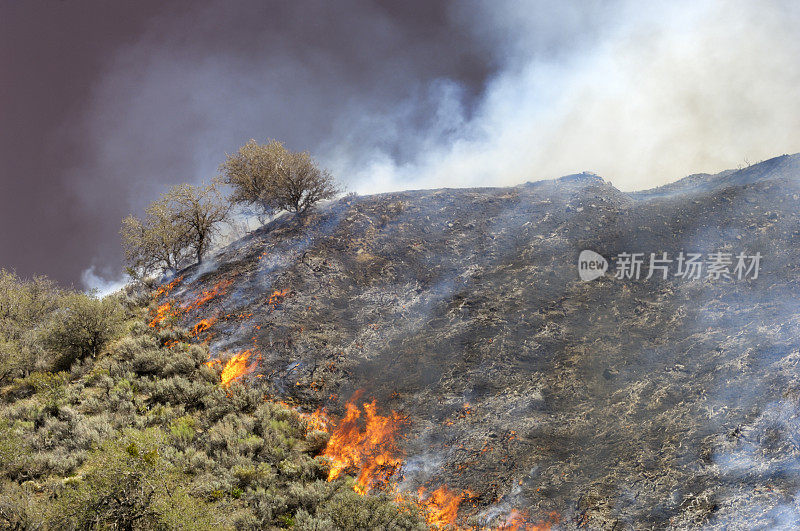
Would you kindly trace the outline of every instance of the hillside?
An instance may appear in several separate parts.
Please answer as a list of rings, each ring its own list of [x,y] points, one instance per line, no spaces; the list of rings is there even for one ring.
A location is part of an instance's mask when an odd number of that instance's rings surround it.
[[[308,412],[322,406],[334,420],[344,415],[344,403],[359,390],[382,413],[396,412],[403,419],[397,443],[399,471],[384,474],[402,490],[447,488],[462,499],[459,520],[496,525],[522,510],[530,522],[557,522],[563,527],[772,525],[796,517],[793,500],[800,482],[796,468],[798,327],[796,303],[800,233],[799,156],[794,154],[714,176],[699,175],[653,191],[625,195],[598,176],[583,174],[507,188],[449,189],[348,197],[320,208],[303,223],[284,216],[230,246],[201,266],[185,270],[162,300],[172,303],[174,318],[210,345],[212,356],[240,355],[240,380]],[[756,279],[613,278],[613,271],[590,283],[577,279],[577,255],[585,248],[610,258],[624,252],[660,253],[762,253],[761,271]]]

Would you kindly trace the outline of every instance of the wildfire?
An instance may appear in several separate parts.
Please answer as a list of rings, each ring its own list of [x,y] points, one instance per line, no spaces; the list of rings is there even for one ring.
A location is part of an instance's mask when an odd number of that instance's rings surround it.
[[[169,318],[176,317],[198,308],[207,302],[216,297],[225,293],[228,287],[232,284],[232,280],[222,280],[215,285],[213,289],[204,291],[194,300],[179,306],[175,305],[169,301],[159,305],[149,325],[151,327],[156,327],[160,325]],[[168,284],[158,289],[154,294],[154,298],[158,298],[169,293],[177,283],[181,281],[184,277],[179,277]],[[192,331],[195,336],[199,333],[205,330],[215,322],[216,318],[205,319],[196,324]]]
[[[379,414],[375,400],[361,402],[363,391],[357,391],[345,405],[345,416],[335,423],[322,407],[311,413],[300,413],[309,430],[318,430],[331,434],[323,455],[330,460],[331,466],[327,480],[332,481],[347,473],[357,474],[354,490],[364,496],[374,488],[392,492],[398,502],[418,504],[430,529],[462,529],[455,524],[462,503],[474,495],[468,491],[455,490],[443,485],[430,492],[421,486],[417,492],[400,492],[398,488],[399,472],[403,464],[402,453],[398,446],[397,441],[404,418],[394,410],[384,415]],[[163,300],[153,313],[149,327],[160,326],[165,320],[189,314],[215,298],[226,293],[233,280],[220,280],[212,289],[203,291],[193,300],[182,304]],[[254,372],[258,365],[251,350],[235,353],[227,362],[215,358],[204,363],[211,368],[222,367],[220,378],[222,387],[228,387],[235,381]],[[554,511],[545,520],[533,521],[526,512],[515,510],[491,526],[497,531],[548,531],[560,522],[560,515]],[[219,319],[226,321],[231,318],[247,316],[221,313],[202,319],[191,328],[191,335],[197,338],[212,327]],[[273,290],[266,302],[271,312],[291,293],[290,289]],[[153,293],[154,300],[167,296],[184,278],[180,276]],[[455,418],[460,419],[475,413],[471,405],[466,402]],[[515,432],[509,432],[509,440],[516,438]],[[451,420],[446,424],[451,425],[455,422]]]
[[[290,293],[290,289],[285,289],[281,290],[275,290],[269,297],[267,302],[268,306],[273,308],[282,302],[285,297]]]
[[[401,453],[395,442],[403,419],[396,411],[385,416],[378,414],[375,400],[358,405],[364,391],[358,390],[345,405],[345,416],[337,423],[331,419],[323,407],[309,414],[301,413],[307,424],[309,430],[318,430],[330,433],[330,438],[323,455],[330,459],[331,467],[327,481],[332,481],[349,471],[358,471],[354,490],[360,494],[367,494],[372,488],[380,488],[394,493],[395,500],[399,503],[417,503],[430,529],[463,529],[456,525],[459,509],[464,500],[473,498],[477,495],[467,490],[461,491],[442,485],[428,494],[423,486],[419,488],[416,494],[398,491],[396,474],[402,466]],[[561,520],[557,512],[551,513],[547,519],[537,522],[529,518],[527,513],[516,509],[491,528],[500,531],[548,531]],[[464,411],[470,411],[470,406],[465,403]]]
[[[319,408],[312,413],[304,415],[309,430],[316,430],[326,432],[330,431],[331,420],[327,415],[325,408]]]
[[[535,523],[532,522],[527,512],[521,511],[514,509],[497,529],[504,531],[550,531],[552,525],[557,525],[560,520],[560,514],[557,512],[551,512],[546,520]]]
[[[175,315],[171,302],[168,302],[161,305],[159,305],[153,318],[149,324],[150,327],[155,327],[159,325],[166,319],[174,315]]]
[[[187,311],[198,308],[207,302],[220,295],[226,294],[228,287],[232,284],[233,280],[224,280],[217,282],[213,289],[202,291],[200,295],[194,300],[183,306],[183,310]]]
[[[217,320],[216,318],[212,317],[211,318],[203,319],[200,321],[193,327],[191,332],[193,336],[197,337],[201,333],[209,329]]]
[[[166,284],[159,287],[153,294],[153,298],[156,299],[168,294],[174,289],[176,285],[182,281],[184,277],[182,276],[178,277],[170,282]]]
[[[386,484],[391,476],[401,467],[403,461],[398,456],[400,452],[395,442],[397,432],[402,420],[399,414],[393,411],[387,417],[376,413],[376,401],[361,404],[365,415],[363,423],[359,421],[362,412],[355,402],[361,398],[362,391],[357,391],[346,405],[346,414],[334,429],[323,455],[331,460],[332,465],[327,481],[332,481],[349,469],[358,469],[356,491],[364,495],[373,487]]]
[[[418,494],[419,498],[418,503],[424,510],[426,521],[431,527],[442,528],[452,525],[456,519],[459,506],[464,497],[464,493],[460,493],[445,486],[441,486],[426,497],[424,487],[419,487]]]
[[[236,380],[247,374],[251,373],[257,367],[257,362],[254,362],[248,365],[247,361],[251,357],[252,353],[250,349],[236,354],[226,363],[222,371],[221,378],[222,385],[226,387]]]

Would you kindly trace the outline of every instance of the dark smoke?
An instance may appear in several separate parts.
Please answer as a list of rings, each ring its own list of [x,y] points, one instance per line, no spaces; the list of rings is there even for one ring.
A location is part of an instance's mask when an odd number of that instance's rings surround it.
[[[4,191],[0,206],[5,228],[0,245],[0,263],[25,273],[44,272],[66,282],[116,276],[121,266],[117,229],[121,216],[137,212],[170,184],[210,179],[224,156],[250,138],[280,137],[293,149],[309,149],[352,189],[363,193],[438,186],[507,185],[587,170],[596,171],[624,190],[649,188],[694,172],[713,172],[800,150],[797,138],[800,39],[796,33],[800,10],[793,2],[670,2],[642,4],[631,2],[385,2],[349,1],[255,2],[136,3],[135,8],[82,0],[76,3],[32,2],[2,6],[2,72],[9,77],[0,94]]]

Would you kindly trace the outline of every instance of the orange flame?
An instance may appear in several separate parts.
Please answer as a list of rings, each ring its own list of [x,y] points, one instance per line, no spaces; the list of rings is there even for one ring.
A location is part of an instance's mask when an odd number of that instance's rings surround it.
[[[207,302],[218,296],[226,293],[228,288],[232,284],[233,280],[223,280],[218,282],[217,282],[213,289],[203,291],[194,300],[183,306],[183,309],[187,311],[198,308]]]
[[[153,298],[161,298],[159,297],[169,294],[173,290],[175,286],[183,280],[184,276],[178,277],[167,284],[160,286],[153,294]]]
[[[253,371],[257,367],[257,362],[254,362],[248,365],[247,362],[252,354],[251,350],[247,350],[236,354],[226,363],[221,375],[221,381],[223,386],[227,387],[234,381]]]
[[[154,327],[161,325],[167,319],[181,315],[181,314],[198,308],[210,300],[226,292],[227,288],[232,284],[232,280],[224,280],[217,283],[212,290],[202,291],[200,295],[194,300],[181,306],[174,306],[172,302],[166,302],[160,305],[153,316],[149,326]],[[160,288],[154,293],[154,299],[169,293],[175,285],[184,278],[180,277],[170,283]],[[194,335],[206,329],[207,327],[195,332]]]
[[[329,458],[332,464],[327,481],[332,481],[349,469],[359,469],[355,491],[364,494],[376,486],[386,484],[388,480],[402,465],[395,439],[402,420],[399,414],[393,411],[387,417],[376,413],[376,401],[362,404],[365,416],[363,431],[360,425],[361,411],[355,403],[363,392],[358,390],[346,405],[346,414],[333,431],[323,455]]]
[[[268,299],[267,304],[273,308],[282,302],[285,297],[289,294],[290,290],[288,289],[284,289],[282,290],[276,290],[272,293]]]
[[[173,310],[172,304],[168,302],[158,306],[155,314],[149,324],[149,326],[154,328],[162,323],[164,320],[169,318],[177,314]]]
[[[196,337],[201,333],[209,329],[218,319],[212,316],[211,318],[200,320],[192,329],[191,334]]]
[[[536,523],[532,522],[527,512],[515,509],[506,517],[505,521],[496,529],[504,531],[550,531],[552,525],[557,525],[560,521],[560,514],[554,511],[549,514],[547,519]]]
[[[330,430],[331,421],[327,414],[326,410],[323,408],[319,408],[312,413],[303,415],[307,421],[308,430],[316,430],[325,432],[329,432]]]
[[[421,486],[418,491],[419,499],[418,503],[424,510],[426,521],[431,527],[443,528],[454,524],[457,516],[459,506],[464,497],[464,493],[459,493],[443,485],[432,492],[429,496],[425,496],[425,489]]]

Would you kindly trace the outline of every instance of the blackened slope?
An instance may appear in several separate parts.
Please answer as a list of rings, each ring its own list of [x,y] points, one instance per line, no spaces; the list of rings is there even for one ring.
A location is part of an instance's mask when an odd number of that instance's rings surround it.
[[[786,459],[799,383],[794,371],[799,333],[796,306],[799,245],[797,175],[784,167],[783,174],[752,175],[685,196],[662,194],[634,199],[588,173],[511,188],[404,192],[343,200],[324,207],[302,226],[284,217],[225,250],[217,259],[219,267],[184,283],[179,298],[209,287],[221,279],[235,280],[218,311],[247,316],[214,326],[214,349],[254,349],[262,355],[257,384],[306,405],[340,403],[362,387],[383,406],[409,414],[405,477],[410,487],[428,481],[478,492],[478,507],[465,509],[486,519],[518,507],[539,515],[559,510],[569,526],[651,526],[717,524],[773,525],[774,510],[798,490],[797,469]],[[576,258],[585,247],[609,256],[622,252],[761,252],[765,260],[760,278],[754,281],[617,280],[609,277],[586,284],[577,279]],[[267,304],[270,293],[291,289],[281,304]],[[742,466],[756,460],[762,473],[744,473]]]

